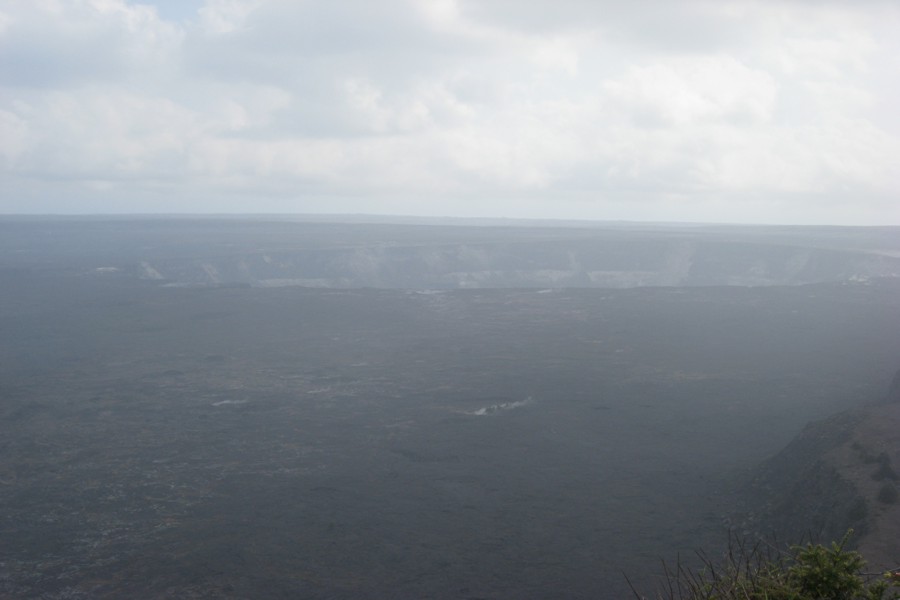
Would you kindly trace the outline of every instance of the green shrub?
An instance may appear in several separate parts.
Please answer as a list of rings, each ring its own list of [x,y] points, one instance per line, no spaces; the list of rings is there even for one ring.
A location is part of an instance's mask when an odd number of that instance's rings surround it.
[[[774,546],[760,543],[753,546],[732,540],[724,561],[714,562],[701,555],[704,565],[701,570],[692,570],[677,564],[675,568],[665,566],[665,583],[662,591],[655,596],[661,600],[900,600],[899,580],[891,573],[873,579],[863,575],[864,560],[859,553],[844,549],[852,531],[848,531],[841,542],[826,546],[815,544],[791,547],[787,552],[778,551]],[[632,587],[635,597],[642,600],[646,599]]]
[[[864,565],[863,559],[857,552],[845,551],[844,547],[850,535],[849,531],[840,543],[833,542],[830,548],[810,544],[804,547],[793,547],[794,555],[793,564],[787,569],[787,581],[800,592],[800,598],[839,600],[863,597],[864,583],[859,573]]]

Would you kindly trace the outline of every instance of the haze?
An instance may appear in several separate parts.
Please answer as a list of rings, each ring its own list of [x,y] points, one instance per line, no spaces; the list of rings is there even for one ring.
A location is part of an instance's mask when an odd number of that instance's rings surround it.
[[[900,78],[900,5],[894,1],[712,0],[0,0],[0,597],[53,599],[270,598],[452,598],[461,599],[623,598],[631,593],[623,574],[649,594],[658,583],[658,562],[723,548],[729,535],[795,541],[808,534],[837,539],[853,528],[874,572],[895,568],[900,509],[891,460],[900,461],[899,405],[883,402],[889,381],[900,390]]]
[[[649,594],[661,560],[724,547],[729,529],[740,534],[878,532],[879,501],[846,520],[829,488],[811,483],[813,500],[763,519],[772,503],[735,487],[815,419],[882,400],[900,358],[900,236],[897,229],[575,224],[552,226],[249,217],[30,217],[0,217],[0,597],[17,598],[313,598],[628,598],[624,573]],[[765,489],[781,498],[798,487],[792,474]],[[900,459],[888,441],[868,435],[860,443]]]

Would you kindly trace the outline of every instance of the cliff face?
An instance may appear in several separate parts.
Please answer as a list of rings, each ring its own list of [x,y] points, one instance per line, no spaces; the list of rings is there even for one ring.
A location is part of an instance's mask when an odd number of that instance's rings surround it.
[[[897,490],[900,479],[900,402],[895,401],[899,374],[891,387],[890,402],[846,412],[807,426],[801,434],[781,452],[762,466],[746,491],[745,497],[752,508],[744,521],[744,527],[764,537],[776,536],[780,540],[805,540],[826,541],[838,539],[851,527],[855,533],[852,542],[868,560],[871,570],[896,568],[900,561],[900,501]]]
[[[66,268],[81,274],[154,280],[177,286],[220,286],[454,289],[477,288],[627,288],[645,286],[761,286],[864,281],[883,278],[900,278],[900,237],[893,228],[803,228],[598,224],[575,227],[526,226],[410,225],[340,222],[325,223],[253,218],[240,219],[210,218],[146,219],[96,220],[60,219],[0,220],[0,268]]]
[[[485,242],[474,244],[358,245],[345,247],[245,253],[191,259],[150,257],[126,269],[140,277],[194,285],[242,283],[264,288],[296,285],[319,287],[438,288],[585,287],[624,288],[645,286],[750,285],[789,285],[900,276],[900,259],[862,252],[840,251],[769,244],[681,241],[637,238],[624,240],[572,240],[497,242]]]

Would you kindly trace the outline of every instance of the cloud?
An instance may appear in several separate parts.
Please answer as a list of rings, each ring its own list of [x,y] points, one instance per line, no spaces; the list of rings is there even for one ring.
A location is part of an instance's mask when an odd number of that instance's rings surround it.
[[[886,75],[898,66],[893,32],[900,18],[889,2],[856,7],[842,3],[768,2],[636,2],[538,1],[406,0],[325,2],[276,0],[207,0],[192,17],[167,20],[150,0],[36,0],[28,3],[0,0],[0,178],[21,197],[3,194],[0,211],[79,211],[87,200],[93,208],[116,196],[115,210],[172,210],[167,198],[176,193],[187,211],[214,210],[216,197],[231,210],[295,210],[588,217],[721,220],[779,219],[900,221],[892,200],[900,190],[896,161],[900,131],[894,109],[899,87]],[[67,182],[72,200],[60,199],[58,182]]]
[[[177,28],[159,19],[152,9],[142,6],[128,6],[114,0],[73,0],[69,2],[37,0],[26,3],[6,2],[0,5],[0,70],[4,87],[36,87],[50,89],[80,85],[90,82],[122,82],[138,69],[143,71],[163,64],[181,36]]]
[[[646,122],[649,126],[682,127],[716,121],[753,125],[762,125],[771,119],[776,99],[777,87],[772,77],[767,72],[750,68],[735,59],[726,57],[695,57],[660,61],[647,65],[638,65],[629,69],[625,77],[605,83],[604,89],[610,101],[635,119]]]

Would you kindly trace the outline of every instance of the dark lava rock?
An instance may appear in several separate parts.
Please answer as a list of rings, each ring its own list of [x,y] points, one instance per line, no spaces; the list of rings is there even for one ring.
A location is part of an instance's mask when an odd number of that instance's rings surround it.
[[[744,522],[744,527],[763,537],[794,541],[801,540],[825,541],[839,539],[850,529],[862,536],[869,528],[869,510],[865,499],[851,481],[847,480],[829,459],[829,453],[849,440],[861,418],[857,411],[848,411],[808,425],[785,449],[762,465],[748,487],[745,497],[754,508]]]

